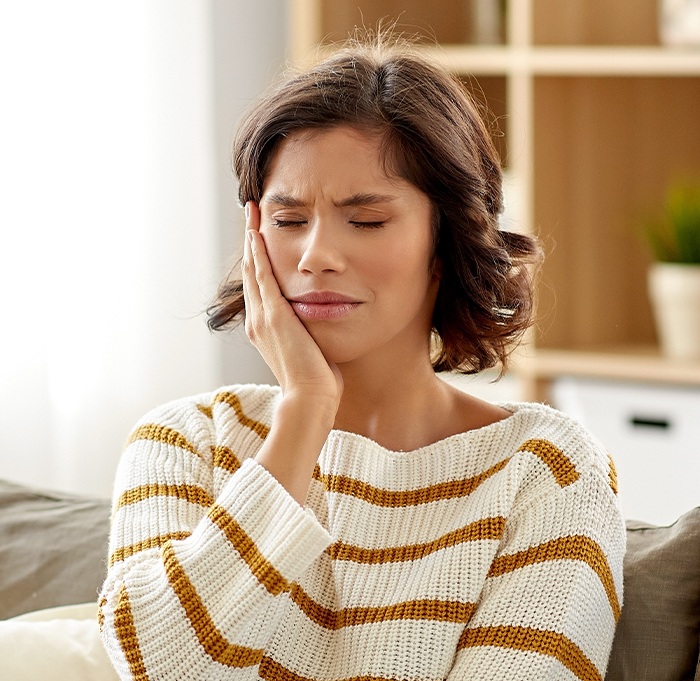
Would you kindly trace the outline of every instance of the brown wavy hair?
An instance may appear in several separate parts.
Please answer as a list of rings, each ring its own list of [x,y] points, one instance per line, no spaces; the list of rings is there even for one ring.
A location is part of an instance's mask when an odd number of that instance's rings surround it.
[[[270,163],[280,141],[295,131],[321,129],[345,124],[381,136],[382,156],[386,170],[412,183],[430,198],[434,213],[434,254],[440,264],[441,278],[432,323],[436,350],[432,359],[434,370],[476,373],[499,364],[504,372],[510,351],[531,323],[533,306],[532,265],[540,260],[541,252],[536,240],[528,236],[499,230],[498,217],[502,209],[502,172],[498,155],[477,105],[458,78],[418,54],[410,46],[375,38],[348,41],[341,50],[305,71],[290,76],[264,94],[242,120],[233,144],[233,166],[239,182],[239,202],[260,201]],[[242,321],[245,312],[239,263],[219,288],[217,296],[207,311],[209,328],[216,331]]]

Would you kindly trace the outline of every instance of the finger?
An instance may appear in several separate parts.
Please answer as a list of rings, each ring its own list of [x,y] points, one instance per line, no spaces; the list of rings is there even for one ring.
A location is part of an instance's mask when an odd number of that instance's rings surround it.
[[[258,281],[256,277],[254,257],[252,251],[251,236],[247,231],[245,235],[244,251],[244,255],[241,266],[242,279],[246,308],[248,308],[248,302],[252,303],[261,304]]]
[[[273,304],[283,297],[282,296],[279,285],[274,275],[270,261],[268,257],[264,240],[261,234],[257,231],[253,229],[248,232],[253,260],[254,266],[255,277],[263,303]]]
[[[251,215],[251,202],[248,202],[245,207],[246,213],[246,229],[244,237],[244,249],[242,263],[242,278],[244,298],[246,310],[246,316],[254,312],[262,303],[258,284],[255,271],[255,265],[252,251],[251,238],[252,230],[256,230],[258,226],[255,221],[255,216]]]
[[[246,230],[250,230],[259,231],[260,227],[260,222],[261,216],[259,207],[256,201],[248,201],[245,206],[246,222]]]
[[[278,302],[282,297],[281,290],[274,274],[268,255],[264,238],[260,231],[260,211],[256,202],[251,201],[246,204],[247,228],[246,233],[248,238],[254,269],[255,277],[263,304],[267,302],[272,304]]]

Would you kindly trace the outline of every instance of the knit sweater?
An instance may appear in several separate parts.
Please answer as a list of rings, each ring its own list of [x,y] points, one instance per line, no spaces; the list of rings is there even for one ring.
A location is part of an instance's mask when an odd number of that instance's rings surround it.
[[[267,679],[286,681],[369,681],[603,679],[621,603],[625,532],[616,495],[615,473],[606,451],[574,421],[547,406],[523,403],[500,405],[513,413],[502,421],[408,452],[393,452],[358,434],[332,430],[320,454],[304,508],[254,458],[266,436],[280,395],[279,388],[249,385],[231,387],[164,405],[140,420],[128,441],[116,478],[108,574],[100,599],[100,623],[105,647],[122,680]]]

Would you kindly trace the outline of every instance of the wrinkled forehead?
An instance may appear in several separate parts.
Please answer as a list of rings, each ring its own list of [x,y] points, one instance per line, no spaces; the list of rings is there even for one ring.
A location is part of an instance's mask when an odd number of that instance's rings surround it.
[[[261,193],[276,158],[283,147],[287,147],[291,144],[303,144],[311,141],[323,134],[340,129],[346,130],[357,137],[359,143],[368,143],[376,146],[377,156],[382,171],[388,179],[404,179],[415,185],[408,170],[404,152],[389,126],[381,127],[374,125],[364,125],[357,123],[345,123],[341,122],[317,127],[311,127],[296,129],[280,135],[271,143],[269,150],[261,165],[260,188]]]

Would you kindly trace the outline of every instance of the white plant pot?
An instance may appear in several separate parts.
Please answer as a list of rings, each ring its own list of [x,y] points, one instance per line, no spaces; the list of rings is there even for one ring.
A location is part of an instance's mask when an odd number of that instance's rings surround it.
[[[650,267],[648,282],[650,296],[662,352],[666,356],[674,359],[693,360],[700,359],[700,265],[667,263],[655,263]]]
[[[670,46],[700,46],[700,0],[660,0],[659,7],[659,26],[661,43]]]

